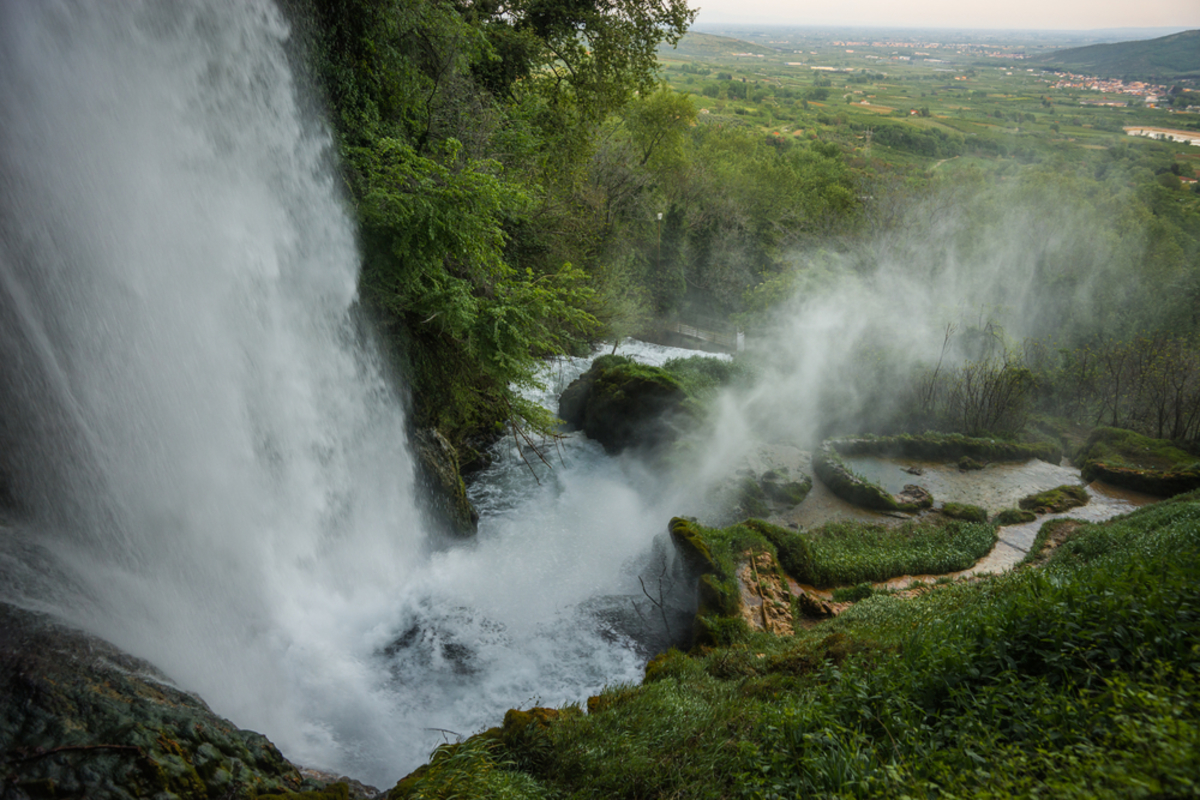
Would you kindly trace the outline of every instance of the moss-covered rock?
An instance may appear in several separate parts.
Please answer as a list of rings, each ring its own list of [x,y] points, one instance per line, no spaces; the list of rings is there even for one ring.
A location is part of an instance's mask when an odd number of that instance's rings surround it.
[[[680,418],[686,415],[684,406],[687,396],[682,384],[663,369],[629,362],[604,370],[593,384],[584,415],[583,430],[587,436],[599,442],[611,454],[630,448],[650,450],[675,440],[679,433]]]
[[[933,497],[927,493],[907,499],[897,498],[880,486],[852,472],[842,459],[839,441],[827,441],[812,455],[813,470],[830,491],[845,501],[862,508],[883,511],[915,512],[933,505]]]
[[[622,356],[604,355],[596,359],[588,371],[570,384],[560,397],[558,415],[570,428],[581,428],[587,436],[601,443],[608,452],[615,453],[630,448],[651,450],[677,439],[681,418],[688,416],[684,406],[689,397],[682,383],[662,368],[640,364]]]
[[[1100,480],[1113,485],[1161,497],[1170,497],[1200,488],[1200,459],[1165,440],[1152,439],[1128,430],[1101,427],[1093,431],[1075,458],[1086,481]]]
[[[751,520],[726,528],[706,528],[690,520],[676,518],[671,521],[669,531],[680,555],[696,580],[697,610],[693,623],[693,642],[699,646],[715,646],[742,638],[749,633],[738,571],[750,560],[766,554],[768,559],[754,562],[756,571],[753,579],[759,597],[765,596],[762,587],[772,585],[773,602],[778,600],[776,589],[788,587],[787,576],[779,568],[778,556],[769,538],[760,531],[765,528],[794,537],[798,535],[757,520]],[[758,563],[769,565],[757,570]]]
[[[703,538],[701,526],[693,520],[676,517],[669,522],[668,529],[672,540],[688,568],[696,574],[702,574],[716,569],[716,563],[710,548]]]
[[[330,790],[320,783],[304,776],[261,734],[241,729],[212,713],[199,698],[178,689],[152,665],[123,653],[107,643],[56,623],[48,617],[0,604],[0,762],[4,763],[5,787],[16,797],[56,796],[125,799],[154,796],[186,798],[251,798],[267,794]]]
[[[601,356],[595,359],[589,369],[577,378],[560,394],[559,401],[558,416],[569,429],[576,430],[583,428],[587,405],[596,379],[608,369],[618,366],[635,363],[627,357],[609,354]]]
[[[976,522],[986,522],[988,517],[986,510],[978,506],[950,502],[944,504],[941,510],[943,514],[952,518]]]
[[[455,536],[473,536],[477,531],[478,513],[468,499],[464,482],[461,476],[457,456],[451,444],[440,432],[433,428],[427,428],[414,432],[412,439],[418,470],[418,479],[426,490],[424,495],[427,515],[442,531]]]
[[[690,428],[705,399],[740,372],[731,362],[703,357],[672,360],[662,367],[648,366],[619,355],[604,355],[595,359],[589,369],[569,385],[559,398],[558,415],[569,429],[582,429],[587,436],[601,443],[608,452],[615,453],[626,449],[655,450],[676,442]]]
[[[1079,506],[1085,505],[1089,500],[1089,495],[1084,487],[1076,485],[1063,485],[1046,491],[1024,497],[1018,503],[1020,509],[1034,512],[1038,514],[1055,513],[1060,513]]]
[[[771,501],[781,506],[789,508],[798,505],[804,501],[811,490],[812,484],[812,477],[803,474],[798,481],[790,478],[784,470],[769,470],[759,477],[759,484],[766,497]]]

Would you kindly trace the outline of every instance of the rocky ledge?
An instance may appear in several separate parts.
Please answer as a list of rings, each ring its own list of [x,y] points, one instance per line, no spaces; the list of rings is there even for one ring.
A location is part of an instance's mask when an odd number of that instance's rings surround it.
[[[125,654],[107,642],[65,626],[47,616],[0,603],[0,797],[15,800],[50,797],[128,798],[255,798],[300,792],[311,798],[340,798],[372,796],[375,790],[347,780],[322,780],[290,763],[264,735],[243,729],[214,714],[200,698],[176,687],[151,664]]]

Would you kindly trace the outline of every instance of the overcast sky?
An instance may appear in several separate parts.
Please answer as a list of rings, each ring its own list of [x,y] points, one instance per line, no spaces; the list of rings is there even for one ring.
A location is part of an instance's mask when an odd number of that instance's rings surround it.
[[[835,25],[1030,29],[1053,30],[1086,30],[1104,28],[1176,27],[1180,29],[1200,29],[1200,0],[899,0],[717,0],[690,0],[689,6],[701,8],[696,24],[767,23],[798,25]]]

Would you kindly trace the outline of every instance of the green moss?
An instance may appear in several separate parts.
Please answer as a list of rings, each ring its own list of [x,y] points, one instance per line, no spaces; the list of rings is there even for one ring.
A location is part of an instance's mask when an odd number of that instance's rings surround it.
[[[1023,443],[989,438],[969,437],[958,434],[927,433],[922,435],[904,435],[884,437],[866,436],[832,440],[833,445],[841,455],[869,455],[952,462],[967,457],[977,462],[1023,461],[1035,458],[1058,464],[1062,456],[1061,448],[1056,442],[1044,441]]]
[[[895,511],[914,512],[932,506],[933,500],[930,495],[920,502],[902,502],[878,485],[853,473],[842,459],[839,441],[830,441],[823,444],[812,456],[813,470],[830,491],[845,501],[862,508],[883,511]]]
[[[1015,508],[1005,509],[998,513],[995,519],[996,525],[1005,526],[1028,523],[1033,521],[1037,518],[1035,513],[1031,511]]]
[[[802,503],[812,489],[812,478],[806,475],[799,481],[790,481],[786,479],[787,475],[774,471],[769,471],[762,476],[760,485],[768,498],[775,502],[789,507],[793,507]]]
[[[771,524],[759,519],[750,519],[743,522],[743,526],[761,534],[774,546],[779,564],[787,574],[799,581],[805,581],[813,572],[813,556],[808,540],[799,532]]]
[[[695,521],[684,518],[676,517],[670,521],[668,528],[671,537],[687,564],[694,571],[700,573],[716,570],[716,564],[711,551],[702,534],[703,529]]]
[[[748,476],[743,478],[739,481],[738,504],[745,515],[757,517],[766,516],[771,512],[766,500],[766,494],[763,489],[754,478]]]
[[[951,518],[975,522],[987,522],[987,514],[986,510],[978,506],[950,502],[944,504],[941,510],[943,514]]]
[[[1022,509],[1040,514],[1053,513],[1060,513],[1079,506],[1085,505],[1089,500],[1089,495],[1084,487],[1076,485],[1064,485],[1022,498],[1017,505]]]
[[[1152,439],[1130,431],[1113,428],[1096,428],[1075,458],[1086,481],[1100,480],[1113,485],[1163,497],[1169,497],[1200,488],[1200,465],[1194,456],[1164,440]]]
[[[985,465],[969,456],[963,455],[957,463],[958,469],[965,471],[975,471],[984,469]]]

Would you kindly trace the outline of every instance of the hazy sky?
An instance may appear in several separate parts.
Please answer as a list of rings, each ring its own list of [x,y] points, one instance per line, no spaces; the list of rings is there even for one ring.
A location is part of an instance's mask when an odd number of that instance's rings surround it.
[[[690,0],[689,6],[701,8],[697,24],[756,23],[767,22],[798,25],[839,25],[1084,30],[1103,28],[1166,26],[1191,29],[1200,28],[1200,0],[1002,0],[867,0]]]

